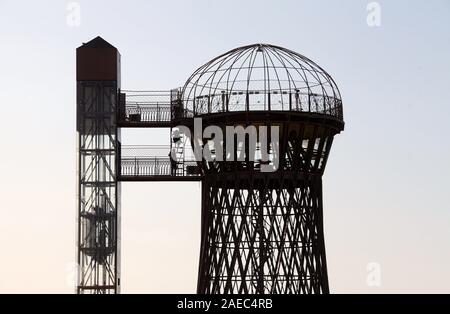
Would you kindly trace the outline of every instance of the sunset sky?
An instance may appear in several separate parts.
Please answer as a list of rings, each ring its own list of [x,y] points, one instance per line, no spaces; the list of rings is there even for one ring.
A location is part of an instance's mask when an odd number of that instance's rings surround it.
[[[380,26],[371,25],[367,6],[371,1],[358,0],[324,1],[239,1],[235,0],[125,1],[24,1],[0,0],[0,144],[0,292],[28,292],[73,293],[73,272],[76,255],[76,145],[75,48],[99,35],[118,48],[122,57],[122,88],[138,90],[166,90],[181,86],[196,68],[216,56],[236,47],[261,42],[285,47],[307,56],[326,70],[335,80],[342,94],[346,127],[335,139],[323,180],[325,233],[330,289],[332,293],[450,293],[450,203],[449,199],[450,155],[450,2],[446,0],[414,1],[410,0],[378,1]],[[200,183],[122,183],[122,293],[195,293],[200,241]],[[137,131],[124,130],[122,144],[169,144],[169,130]],[[367,285],[372,265],[379,265],[381,283],[375,286]],[[79,7],[79,19],[73,16]]]

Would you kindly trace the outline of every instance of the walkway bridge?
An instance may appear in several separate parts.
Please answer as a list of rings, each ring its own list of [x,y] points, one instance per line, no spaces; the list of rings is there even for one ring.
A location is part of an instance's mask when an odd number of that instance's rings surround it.
[[[298,90],[293,91],[242,91],[232,92],[228,94],[224,92],[196,97],[183,104],[181,97],[181,89],[175,89],[168,91],[136,91],[128,90],[119,92],[118,126],[122,128],[174,128],[182,122],[189,123],[194,116],[199,115],[227,112],[246,112],[250,111],[271,112],[278,114],[289,114],[293,112],[299,112],[308,113],[311,119],[317,118],[322,119],[324,115],[339,122],[342,118],[341,101],[333,97],[310,93],[304,93]],[[200,181],[202,177],[194,158],[186,158],[187,150],[191,150],[190,142],[183,138],[170,138],[170,146],[122,146],[120,152],[120,171],[119,180],[124,181]],[[170,156],[171,150],[176,156],[176,162]]]
[[[187,158],[187,152],[190,148],[190,143],[187,143],[185,138],[171,138],[170,145],[164,146],[159,146],[121,145],[120,150],[120,154],[119,181],[201,181],[201,176],[197,164],[192,155]],[[176,109],[180,103],[180,90],[176,89],[169,91],[122,91],[119,95],[119,112],[118,125],[122,128],[170,128],[175,126]],[[171,159],[171,152],[176,157]],[[179,141],[182,142],[174,144]]]

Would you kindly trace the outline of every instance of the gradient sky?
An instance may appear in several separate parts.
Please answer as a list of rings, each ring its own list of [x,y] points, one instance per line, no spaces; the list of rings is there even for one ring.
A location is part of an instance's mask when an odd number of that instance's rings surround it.
[[[259,42],[275,44],[301,53],[315,61],[333,76],[342,93],[346,128],[335,140],[324,178],[325,232],[330,288],[333,293],[450,292],[450,204],[449,200],[450,120],[450,2],[446,0],[414,1],[377,1],[381,6],[381,27],[369,27],[366,21],[368,1],[279,1],[78,1],[82,12],[79,27],[68,22],[67,1],[24,1],[0,0],[0,148],[0,292],[51,292],[72,293],[71,280],[75,258],[76,214],[75,48],[99,35],[118,48],[122,56],[122,88],[127,89],[168,89],[181,86],[195,69],[210,59],[237,46]],[[200,183],[123,183],[122,188],[122,292],[195,292],[200,230]],[[168,144],[168,131],[123,131],[123,144]],[[381,286],[367,286],[368,263],[379,263],[381,272]]]

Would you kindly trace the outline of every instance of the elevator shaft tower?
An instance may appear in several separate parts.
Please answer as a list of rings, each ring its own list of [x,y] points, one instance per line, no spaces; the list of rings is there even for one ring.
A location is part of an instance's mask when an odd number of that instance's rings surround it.
[[[78,142],[78,275],[77,293],[120,293],[120,228],[120,184],[118,180],[120,131],[118,127],[118,92],[120,88],[120,55],[117,49],[99,37],[93,40],[77,49],[77,120]]]

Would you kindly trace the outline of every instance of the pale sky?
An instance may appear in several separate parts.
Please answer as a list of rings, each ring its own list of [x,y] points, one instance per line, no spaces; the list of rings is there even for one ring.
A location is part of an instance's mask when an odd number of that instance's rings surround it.
[[[161,90],[181,86],[195,69],[215,56],[238,46],[260,42],[283,46],[309,57],[330,73],[339,86],[343,99],[346,128],[335,140],[324,178],[324,199],[325,233],[330,289],[334,293],[387,293],[450,292],[450,208],[448,179],[450,175],[450,102],[447,96],[450,84],[450,2],[446,0],[414,1],[406,0],[378,1],[381,8],[381,26],[371,28],[367,22],[367,0],[325,1],[205,1],[49,1],[0,0],[0,135],[0,215],[0,292],[41,292],[74,293],[71,279],[76,250],[76,203],[75,48],[99,35],[118,48],[122,56],[122,88],[127,89]],[[122,292],[194,293],[196,288],[200,227],[200,183],[122,183]],[[129,132],[123,132],[122,144],[169,144],[168,131]],[[379,286],[369,286],[367,266],[372,263],[380,266],[381,281]],[[79,24],[68,17],[70,2],[78,3],[81,10]]]

